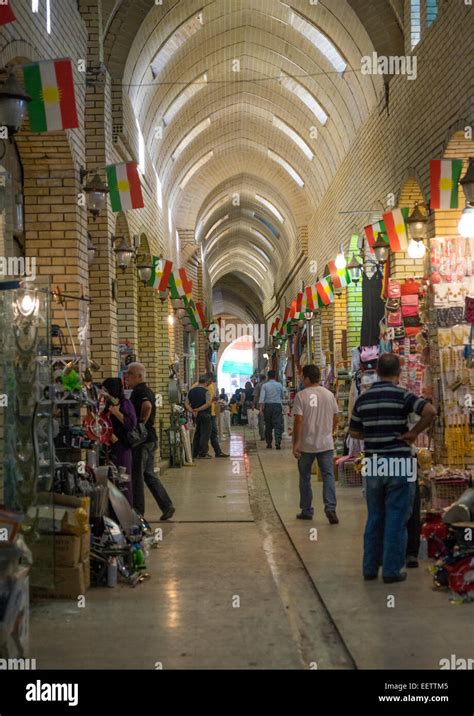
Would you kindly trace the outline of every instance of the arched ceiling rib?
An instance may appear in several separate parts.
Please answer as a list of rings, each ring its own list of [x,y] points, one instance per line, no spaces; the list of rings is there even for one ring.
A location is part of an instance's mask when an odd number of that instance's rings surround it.
[[[362,0],[321,0],[313,6],[306,0],[170,0],[159,6],[152,0],[104,0],[104,22],[109,30],[105,42],[105,58],[116,87],[119,81],[130,99],[178,227],[193,231],[197,226],[212,279],[226,285],[237,270],[261,301],[271,294],[285,258],[290,266],[296,255],[298,227],[305,224],[321,199],[363,122],[375,106],[384,86],[381,77],[360,74],[360,57],[377,50],[382,54],[403,54],[403,36],[398,17],[400,0],[373,0],[370,5]],[[258,227],[262,238],[255,234],[255,210],[279,231],[279,240],[263,225]],[[242,178],[241,206],[233,207],[230,194],[238,190],[238,180]],[[257,193],[271,203],[284,219],[282,223],[256,197]],[[241,62],[237,72],[233,72],[235,59]]]

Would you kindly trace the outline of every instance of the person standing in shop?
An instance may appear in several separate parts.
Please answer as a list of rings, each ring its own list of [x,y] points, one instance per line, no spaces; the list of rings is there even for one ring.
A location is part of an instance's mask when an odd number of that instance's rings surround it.
[[[262,387],[266,380],[266,375],[263,373],[261,373],[258,381],[254,388],[254,392],[253,403],[254,409],[259,410],[260,397]],[[265,425],[264,418],[263,414],[259,411],[258,416],[258,428],[260,439],[261,441],[265,440]]]
[[[317,460],[323,480],[323,499],[326,516],[330,524],[338,524],[339,520],[336,513],[336,493],[333,461],[334,453],[333,435],[337,427],[339,407],[333,393],[320,385],[320,369],[314,365],[306,365],[302,370],[303,389],[296,395],[293,407],[294,420],[293,435],[293,455],[298,461],[301,512],[297,515],[297,519],[312,520],[314,511],[312,504],[311,471],[314,460]]]
[[[192,454],[194,459],[199,457],[205,459],[212,459],[208,453],[208,449],[212,426],[211,421],[211,410],[212,400],[207,387],[208,383],[207,376],[202,374],[199,379],[198,383],[193,385],[188,394],[185,404],[186,409],[194,415],[196,422],[195,433],[194,433]]]
[[[154,393],[146,383],[146,370],[143,364],[136,362],[129,364],[125,374],[128,386],[133,390],[130,399],[135,409],[138,421],[144,424],[147,429],[147,440],[143,443],[132,449],[132,470],[133,502],[135,509],[143,515],[145,510],[145,502],[144,485],[146,484],[163,513],[160,520],[165,521],[171,518],[175,512],[172,501],[161,481],[155,475],[154,461],[158,440],[155,428],[156,405]]]
[[[259,403],[260,413],[263,415],[265,424],[265,437],[267,444],[267,449],[272,449],[273,432],[275,437],[276,450],[281,449],[281,443],[283,431],[283,406],[284,390],[282,384],[276,381],[276,373],[273,369],[268,372],[268,379],[263,385],[260,392]]]
[[[412,456],[411,447],[420,433],[429,428],[437,414],[434,407],[426,400],[417,396],[398,386],[401,369],[399,356],[388,352],[379,358],[377,369],[379,381],[370,386],[357,400],[354,406],[349,427],[351,437],[364,440],[363,474],[366,479],[366,496],[368,515],[364,536],[363,576],[367,581],[376,579],[381,565],[384,583],[403,582],[408,574],[401,571],[406,562],[407,536],[407,521],[412,511],[416,477],[416,459]],[[408,430],[408,417],[413,412],[421,418],[412,428]]]
[[[223,452],[220,446],[218,435],[218,429],[216,411],[216,404],[217,400],[216,395],[216,388],[214,375],[211,371],[206,374],[207,384],[207,389],[212,400],[211,409],[211,434],[210,439],[212,447],[217,458],[226,458],[230,456]]]
[[[125,467],[129,480],[126,484],[126,497],[133,507],[132,470],[132,450],[127,439],[127,434],[137,426],[137,418],[134,406],[130,400],[126,399],[121,378],[110,377],[103,381],[102,388],[106,402],[106,409],[110,416],[113,429],[113,440],[110,450],[110,457],[115,466]]]

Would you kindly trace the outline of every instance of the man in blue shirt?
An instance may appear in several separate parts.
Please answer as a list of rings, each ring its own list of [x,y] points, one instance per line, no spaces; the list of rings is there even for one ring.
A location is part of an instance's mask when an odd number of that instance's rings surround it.
[[[411,447],[418,435],[430,426],[436,415],[434,407],[427,401],[398,386],[400,371],[400,361],[397,355],[388,353],[379,358],[377,370],[379,380],[360,395],[355,404],[351,418],[349,432],[354,439],[364,439],[364,456],[361,473],[366,477],[366,497],[368,509],[368,516],[364,537],[363,575],[366,580],[376,579],[381,565],[384,583],[400,582],[406,580],[406,572],[400,572],[405,563],[407,536],[406,524],[411,512],[416,476],[416,458],[412,457]],[[421,418],[412,429],[408,429],[408,417],[413,412]]]
[[[283,430],[283,417],[282,408],[284,392],[282,384],[276,381],[276,373],[273,369],[268,372],[268,379],[262,386],[259,399],[259,403],[260,413],[263,414],[265,423],[265,437],[268,449],[272,449],[272,436],[274,430],[276,449],[281,449],[281,442]]]

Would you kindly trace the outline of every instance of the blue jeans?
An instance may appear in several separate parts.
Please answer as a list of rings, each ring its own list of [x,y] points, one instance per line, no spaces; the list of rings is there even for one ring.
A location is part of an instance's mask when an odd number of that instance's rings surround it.
[[[376,576],[381,565],[384,578],[398,577],[406,562],[407,535],[407,521],[411,514],[416,484],[403,476],[366,476],[366,496],[368,511],[368,516],[364,536],[363,576]]]
[[[314,460],[317,459],[323,480],[323,500],[326,512],[331,512],[336,510],[336,498],[335,483],[333,465],[333,450],[316,453],[308,453],[302,452],[298,462],[300,497],[300,507],[303,513],[307,515],[313,515],[312,500],[313,496],[311,484],[311,470]]]

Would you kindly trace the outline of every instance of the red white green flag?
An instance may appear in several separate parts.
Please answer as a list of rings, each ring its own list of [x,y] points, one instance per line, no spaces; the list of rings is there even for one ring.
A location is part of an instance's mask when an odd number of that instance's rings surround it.
[[[304,315],[306,311],[306,294],[303,292],[298,292],[296,300],[296,307],[295,314],[294,318],[300,320],[304,319]]]
[[[323,278],[316,284],[316,288],[318,293],[318,299],[321,303],[321,305],[326,306],[333,302],[334,302],[334,294],[331,286],[327,279]]]
[[[279,333],[280,324],[281,320],[281,317],[277,316],[275,320],[273,322],[270,331],[270,337],[272,337]]]
[[[172,299],[178,299],[184,297],[190,298],[192,294],[192,281],[188,279],[186,272],[184,268],[180,268],[177,270],[173,270],[170,274],[168,286],[170,293]]]
[[[379,233],[382,233],[385,237],[386,233],[386,229],[384,221],[380,221],[373,224],[369,225],[364,228],[365,235],[368,243],[372,252],[372,247],[376,240]]]
[[[330,278],[330,282],[334,290],[338,290],[349,286],[351,282],[350,275],[347,269],[337,269],[334,261],[328,262],[328,267],[331,275],[325,278]]]
[[[407,221],[409,213],[409,209],[405,207],[403,208],[398,208],[390,212],[384,213],[383,218],[386,228],[389,242],[392,252],[406,251],[408,246],[408,237],[406,221]]]
[[[316,286],[309,286],[305,288],[306,302],[307,311],[312,311],[317,310],[318,306],[318,294]]]
[[[289,322],[290,318],[290,311],[291,311],[290,307],[286,307],[285,309],[284,316],[283,320],[279,328],[279,335],[282,336],[287,332],[287,326]]]
[[[27,105],[31,132],[48,132],[79,127],[72,66],[72,59],[66,59],[49,60],[23,66],[25,89],[32,99]]]
[[[170,277],[172,272],[173,262],[166,260],[160,259],[157,257],[152,257],[152,274],[148,285],[153,288],[160,291],[166,291],[169,285]]]
[[[0,26],[10,23],[16,20],[13,10],[8,0],[0,2]]]
[[[451,160],[430,160],[430,186],[431,190],[430,203],[431,209],[457,209],[459,196],[458,189],[458,185],[462,170],[462,159],[455,159]]]
[[[206,322],[202,303],[198,302],[194,303],[193,299],[186,299],[186,307],[188,315],[191,321],[191,325],[196,329],[204,329],[206,325]]]
[[[125,162],[116,164],[106,166],[108,187],[109,187],[112,210],[114,212],[124,211],[143,208],[144,204],[137,163],[133,162]]]

